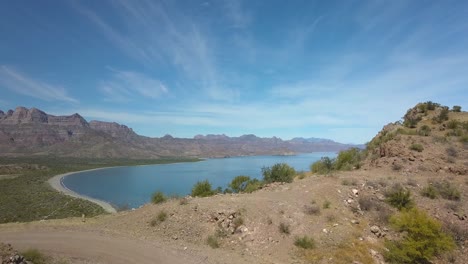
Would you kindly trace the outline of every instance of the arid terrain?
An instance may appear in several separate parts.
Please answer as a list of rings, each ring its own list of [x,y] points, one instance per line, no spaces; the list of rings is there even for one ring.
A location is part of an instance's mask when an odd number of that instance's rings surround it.
[[[346,149],[353,146],[332,141],[327,139],[306,138],[295,138],[291,140],[283,140],[277,137],[267,138],[261,138],[251,134],[238,137],[229,137],[225,135],[197,135],[192,138],[175,138],[169,135],[158,138],[152,138],[138,135],[129,127],[112,122],[92,121],[88,122],[78,114],[67,116],[53,116],[35,108],[18,107],[14,110],[10,110],[5,113],[0,110],[0,156],[4,157],[27,156],[54,156],[84,158],[115,158],[138,159],[150,159],[182,157],[217,157],[251,155],[281,155],[305,152],[338,151]]]
[[[292,183],[273,182],[252,193],[232,194],[218,194],[207,198],[194,197],[176,198],[157,204],[148,204],[139,209],[94,217],[81,217],[23,223],[0,224],[0,242],[11,243],[14,248],[21,251],[30,248],[35,248],[51,257],[51,263],[385,263],[383,256],[388,250],[386,241],[392,241],[404,238],[406,233],[398,230],[390,219],[400,214],[399,209],[392,205],[389,198],[397,187],[405,191],[412,206],[424,212],[441,224],[442,231],[450,236],[455,243],[452,251],[441,252],[432,259],[433,263],[468,263],[468,144],[466,139],[468,114],[464,112],[447,111],[444,118],[444,109],[439,106],[428,107],[427,103],[409,110],[403,121],[387,125],[368,145],[367,150],[360,154],[361,159],[347,164],[345,171],[333,169],[313,173],[309,172],[297,175]],[[314,246],[307,247],[298,242],[306,236]],[[339,155],[334,166],[341,160]]]

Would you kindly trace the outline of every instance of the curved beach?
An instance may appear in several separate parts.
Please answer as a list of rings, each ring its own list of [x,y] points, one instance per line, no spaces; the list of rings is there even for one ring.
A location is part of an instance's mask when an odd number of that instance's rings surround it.
[[[48,182],[52,188],[62,193],[70,196],[87,200],[96,204],[102,207],[106,212],[110,213],[114,213],[118,212],[116,210],[111,204],[104,201],[93,198],[83,195],[77,193],[67,188],[63,183],[63,178],[67,176],[73,174],[78,172],[71,172],[70,172],[63,174],[57,175],[48,180]],[[98,169],[84,170],[87,171],[92,171],[96,170],[105,169],[106,168],[96,168]],[[83,172],[84,171],[79,171],[79,172]]]

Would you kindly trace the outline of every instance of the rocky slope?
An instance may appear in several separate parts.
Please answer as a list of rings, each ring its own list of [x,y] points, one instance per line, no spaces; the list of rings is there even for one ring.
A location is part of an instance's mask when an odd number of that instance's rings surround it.
[[[35,108],[28,109],[23,107],[19,107],[14,110],[10,110],[6,112],[0,111],[0,156],[43,155],[57,155],[75,157],[120,158],[148,158],[171,157],[218,157],[248,155],[277,155],[301,152],[337,151],[352,147],[352,145],[343,144],[328,140],[305,140],[296,139],[287,141],[279,138],[260,138],[254,135],[246,135],[238,137],[230,137],[223,135],[198,135],[191,139],[185,138],[175,138],[169,135],[159,138],[150,138],[138,135],[129,127],[111,122],[94,121],[88,122],[78,114],[67,116],[53,116]]]

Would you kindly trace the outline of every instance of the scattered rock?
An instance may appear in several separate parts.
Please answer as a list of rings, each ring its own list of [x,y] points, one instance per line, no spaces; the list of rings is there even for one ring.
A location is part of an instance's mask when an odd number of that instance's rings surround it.
[[[371,226],[370,231],[375,234],[379,233],[380,232],[380,228],[378,226],[374,225],[375,226]]]

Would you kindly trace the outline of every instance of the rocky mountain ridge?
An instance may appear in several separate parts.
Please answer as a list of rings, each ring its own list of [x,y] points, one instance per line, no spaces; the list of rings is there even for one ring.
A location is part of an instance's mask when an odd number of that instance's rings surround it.
[[[267,138],[261,138],[251,134],[238,137],[229,137],[225,135],[197,135],[193,138],[175,138],[169,135],[159,138],[151,138],[138,135],[131,128],[114,122],[92,121],[88,122],[77,113],[69,116],[58,116],[50,115],[36,108],[17,107],[14,111],[9,109],[6,113],[0,110],[0,156],[53,155],[76,157],[119,158],[149,158],[172,157],[218,157],[252,155],[280,155],[284,154],[329,151],[338,151],[355,146],[353,145],[338,143],[327,139],[313,140],[303,139],[283,140],[277,137]]]

